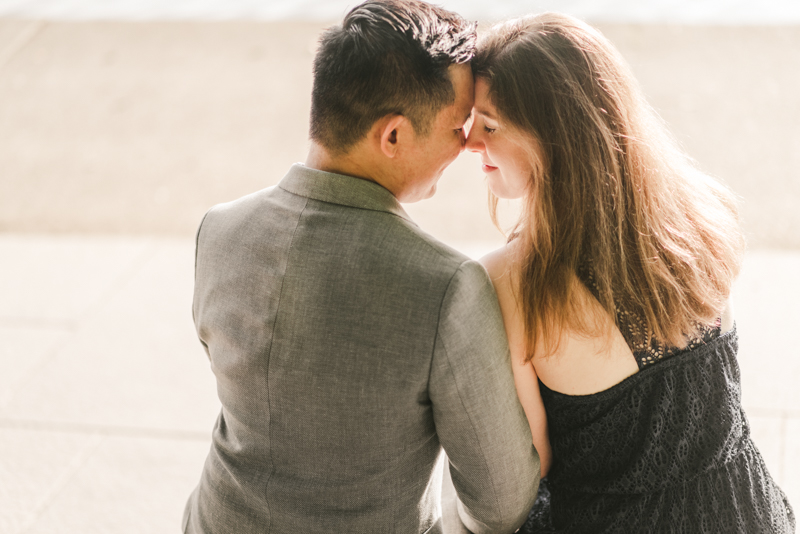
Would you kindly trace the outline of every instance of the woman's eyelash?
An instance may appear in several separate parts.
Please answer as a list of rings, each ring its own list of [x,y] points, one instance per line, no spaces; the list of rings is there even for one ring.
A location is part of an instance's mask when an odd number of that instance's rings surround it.
[[[491,134],[495,132],[497,130],[494,128],[490,128],[486,126],[484,126],[484,129],[486,133]]]

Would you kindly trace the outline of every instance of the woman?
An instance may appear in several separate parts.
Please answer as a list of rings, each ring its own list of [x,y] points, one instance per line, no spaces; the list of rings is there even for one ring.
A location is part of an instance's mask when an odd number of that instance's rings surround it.
[[[573,18],[553,13],[502,23],[482,38],[473,66],[477,81],[473,123],[466,147],[480,154],[496,210],[497,198],[523,198],[523,212],[506,246],[483,259],[498,292],[510,343],[515,381],[547,479],[539,503],[521,532],[548,531],[548,523],[557,532],[794,532],[794,516],[788,501],[771,478],[753,442],[740,404],[736,333],[728,301],[733,280],[739,271],[743,245],[732,195],[721,185],[694,169],[645,100],[619,54],[596,30]]]

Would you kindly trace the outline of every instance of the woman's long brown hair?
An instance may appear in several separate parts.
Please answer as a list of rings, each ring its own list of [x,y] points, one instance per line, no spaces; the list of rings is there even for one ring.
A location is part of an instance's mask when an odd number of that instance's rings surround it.
[[[617,305],[645,321],[645,337],[682,348],[700,325],[712,325],[721,314],[740,266],[744,243],[733,195],[724,186],[699,171],[673,140],[660,118],[645,101],[639,87],[619,53],[597,30],[567,15],[548,13],[499,24],[482,37],[472,66],[476,76],[486,79],[490,87],[490,96],[502,119],[526,140],[530,152],[531,176],[522,216],[511,236],[519,241],[513,270],[516,290],[527,327],[528,357],[555,353],[563,329],[592,336],[599,323],[581,310],[574,275],[591,272],[593,292],[609,317],[616,317]]]

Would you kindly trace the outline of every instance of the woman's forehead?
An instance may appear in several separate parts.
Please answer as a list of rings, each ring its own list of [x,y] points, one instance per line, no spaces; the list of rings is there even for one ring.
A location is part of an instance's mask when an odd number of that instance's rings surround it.
[[[488,118],[496,120],[497,116],[496,110],[489,96],[489,84],[485,79],[478,77],[475,82],[475,99],[474,110],[476,114],[479,114]]]

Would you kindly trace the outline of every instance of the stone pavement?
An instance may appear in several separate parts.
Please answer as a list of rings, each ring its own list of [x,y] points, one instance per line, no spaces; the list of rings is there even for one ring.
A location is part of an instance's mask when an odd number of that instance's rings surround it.
[[[0,331],[5,342],[0,347],[0,533],[153,533],[178,531],[183,500],[196,482],[210,443],[210,432],[218,408],[213,377],[204,354],[194,335],[191,319],[193,244],[191,240],[129,238],[53,237],[6,235],[0,237]]]
[[[191,239],[0,234],[0,334],[5,341],[0,347],[0,532],[7,534],[177,533],[185,499],[197,482],[210,441],[210,432],[219,407],[213,377],[205,354],[195,336],[191,318],[193,243]],[[800,320],[797,304],[800,299],[800,252],[750,252],[735,292],[737,322],[740,334],[743,398],[756,441],[772,473],[795,504],[800,503],[800,392],[796,385],[800,369],[793,329]],[[475,257],[497,245],[483,242],[451,243]]]

